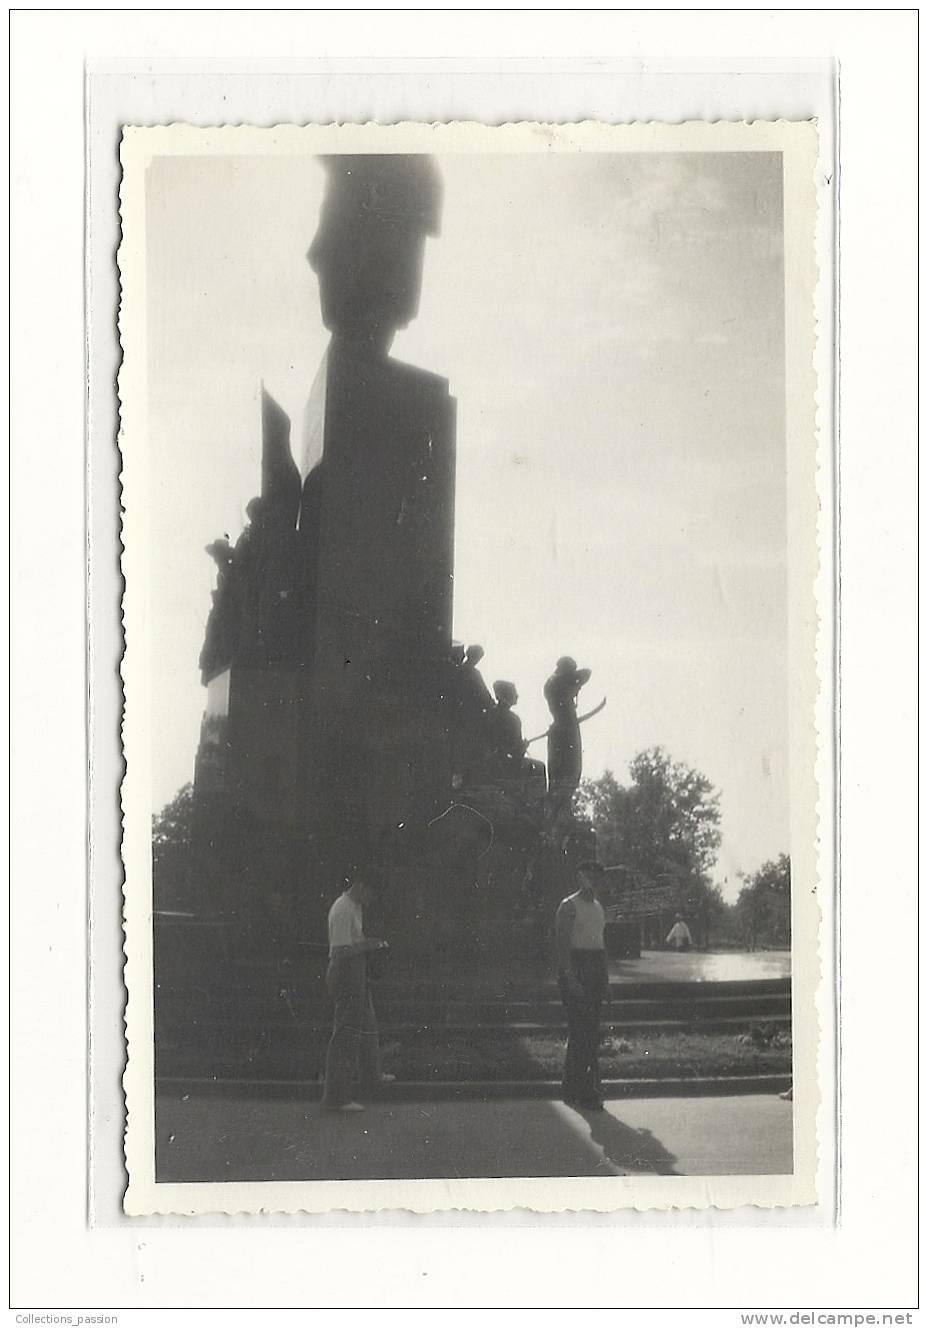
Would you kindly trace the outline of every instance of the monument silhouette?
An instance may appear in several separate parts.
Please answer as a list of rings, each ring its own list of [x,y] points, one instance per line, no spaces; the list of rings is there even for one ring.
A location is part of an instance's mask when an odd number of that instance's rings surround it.
[[[324,157],[326,185],[317,231],[306,256],[318,279],[322,320],[332,335],[301,420],[295,423],[263,389],[260,493],[247,505],[249,523],[233,547],[226,538],[208,547],[219,571],[200,666],[208,697],[197,762],[191,908],[229,964],[299,962],[298,946],[324,949],[326,913],[349,861],[368,861],[385,883],[378,926],[391,941],[391,971],[398,980],[478,982],[548,969],[553,905],[573,887],[573,862],[590,855],[592,830],[574,820],[567,805],[581,773],[575,702],[581,675],[569,680],[551,750],[565,751],[553,813],[541,762],[527,759],[510,691],[497,703],[478,671],[484,649],[452,642],[456,414],[447,379],[390,357],[392,339],[418,312],[426,241],[439,233],[442,186],[436,166],[428,156]]]

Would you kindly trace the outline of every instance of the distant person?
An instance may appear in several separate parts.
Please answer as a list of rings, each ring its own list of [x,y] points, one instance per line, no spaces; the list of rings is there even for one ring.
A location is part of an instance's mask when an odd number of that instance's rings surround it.
[[[349,870],[346,888],[333,903],[328,914],[329,965],[325,981],[335,1004],[332,1036],[327,1049],[323,1109],[355,1113],[364,1109],[352,1096],[359,1077],[364,1088],[372,1089],[394,1078],[381,1072],[378,1028],[368,986],[368,956],[387,949],[386,941],[365,938],[363,928],[363,907],[375,898],[370,876],[356,866]]]
[[[682,916],[678,914],[672,927],[666,938],[666,944],[678,950],[687,950],[693,947],[693,940],[691,932]]]
[[[564,899],[557,909],[555,925],[559,984],[568,1022],[568,1038],[563,1079],[563,1099],[567,1104],[591,1110],[603,1110],[603,1103],[598,1064],[600,1007],[608,986],[608,981],[604,943],[605,911],[596,896],[595,883],[598,866],[594,861],[585,861],[578,870],[579,890]]]

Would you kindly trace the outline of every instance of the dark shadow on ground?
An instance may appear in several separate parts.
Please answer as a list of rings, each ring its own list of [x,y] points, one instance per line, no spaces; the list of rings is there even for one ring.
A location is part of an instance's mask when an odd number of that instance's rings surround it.
[[[601,1148],[607,1160],[620,1169],[662,1175],[678,1175],[675,1165],[677,1159],[648,1129],[631,1127],[618,1120],[606,1110],[595,1111],[572,1107],[589,1125],[591,1140]]]
[[[428,1103],[378,1101],[356,1117],[322,1112],[318,1104],[289,1099],[258,1099],[245,1095],[213,1096],[160,1094],[156,1112],[156,1180],[160,1182],[285,1181],[384,1179],[563,1177],[612,1175],[633,1170],[650,1174],[672,1174],[673,1157],[646,1131],[633,1130],[603,1113],[591,1119],[589,1132],[581,1118],[557,1103],[541,1100]]]

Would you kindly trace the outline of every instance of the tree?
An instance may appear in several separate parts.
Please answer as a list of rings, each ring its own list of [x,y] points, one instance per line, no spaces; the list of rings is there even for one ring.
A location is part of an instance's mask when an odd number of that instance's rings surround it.
[[[744,882],[735,905],[735,913],[743,940],[752,950],[759,945],[774,946],[789,946],[791,938],[791,864],[788,854],[782,854],[775,860],[766,862],[752,875],[743,877]]]
[[[707,876],[714,865],[721,840],[719,796],[706,776],[680,762],[674,762],[661,746],[640,752],[630,764],[631,785],[620,785],[610,770],[597,780],[584,780],[578,793],[579,810],[594,822],[603,862],[620,863],[654,878],[668,874],[695,878]]]
[[[194,785],[187,783],[152,820],[152,850],[153,896],[155,909],[169,909],[185,906],[189,898],[190,868],[194,813]]]
[[[577,810],[593,821],[602,863],[622,867],[635,884],[676,886],[677,906],[687,911],[700,925],[704,940],[712,923],[726,913],[721,893],[709,880],[721,840],[719,795],[704,775],[681,762],[675,762],[662,747],[641,751],[630,764],[631,784],[623,786],[608,769],[599,779],[583,781],[577,795]]]

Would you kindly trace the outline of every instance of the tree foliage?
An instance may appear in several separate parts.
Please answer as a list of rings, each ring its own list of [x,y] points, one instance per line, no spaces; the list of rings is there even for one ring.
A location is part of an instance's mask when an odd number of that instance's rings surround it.
[[[623,787],[608,769],[600,779],[583,781],[578,796],[579,810],[593,821],[603,862],[623,865],[653,879],[668,877],[696,879],[706,877],[715,864],[720,841],[719,795],[705,776],[681,762],[674,762],[663,748],[657,747],[640,752],[630,764],[631,783]]]
[[[193,785],[189,783],[182,787],[170,802],[152,818],[152,861],[154,908],[159,909],[170,909],[182,904],[189,897],[190,856],[193,831],[194,805]]]
[[[646,885],[665,885],[673,888],[680,907],[700,917],[703,932],[727,911],[721,892],[709,880],[721,840],[719,795],[705,775],[681,762],[674,761],[662,747],[656,747],[639,752],[630,764],[631,783],[623,786],[608,769],[601,778],[583,781],[577,796],[577,811],[591,819],[596,831],[600,860],[606,865],[623,867],[629,881]]]
[[[789,946],[791,938],[791,868],[789,855],[781,854],[776,860],[765,862],[757,872],[743,878],[744,882],[735,905],[735,915],[741,937],[751,949],[761,946]]]

